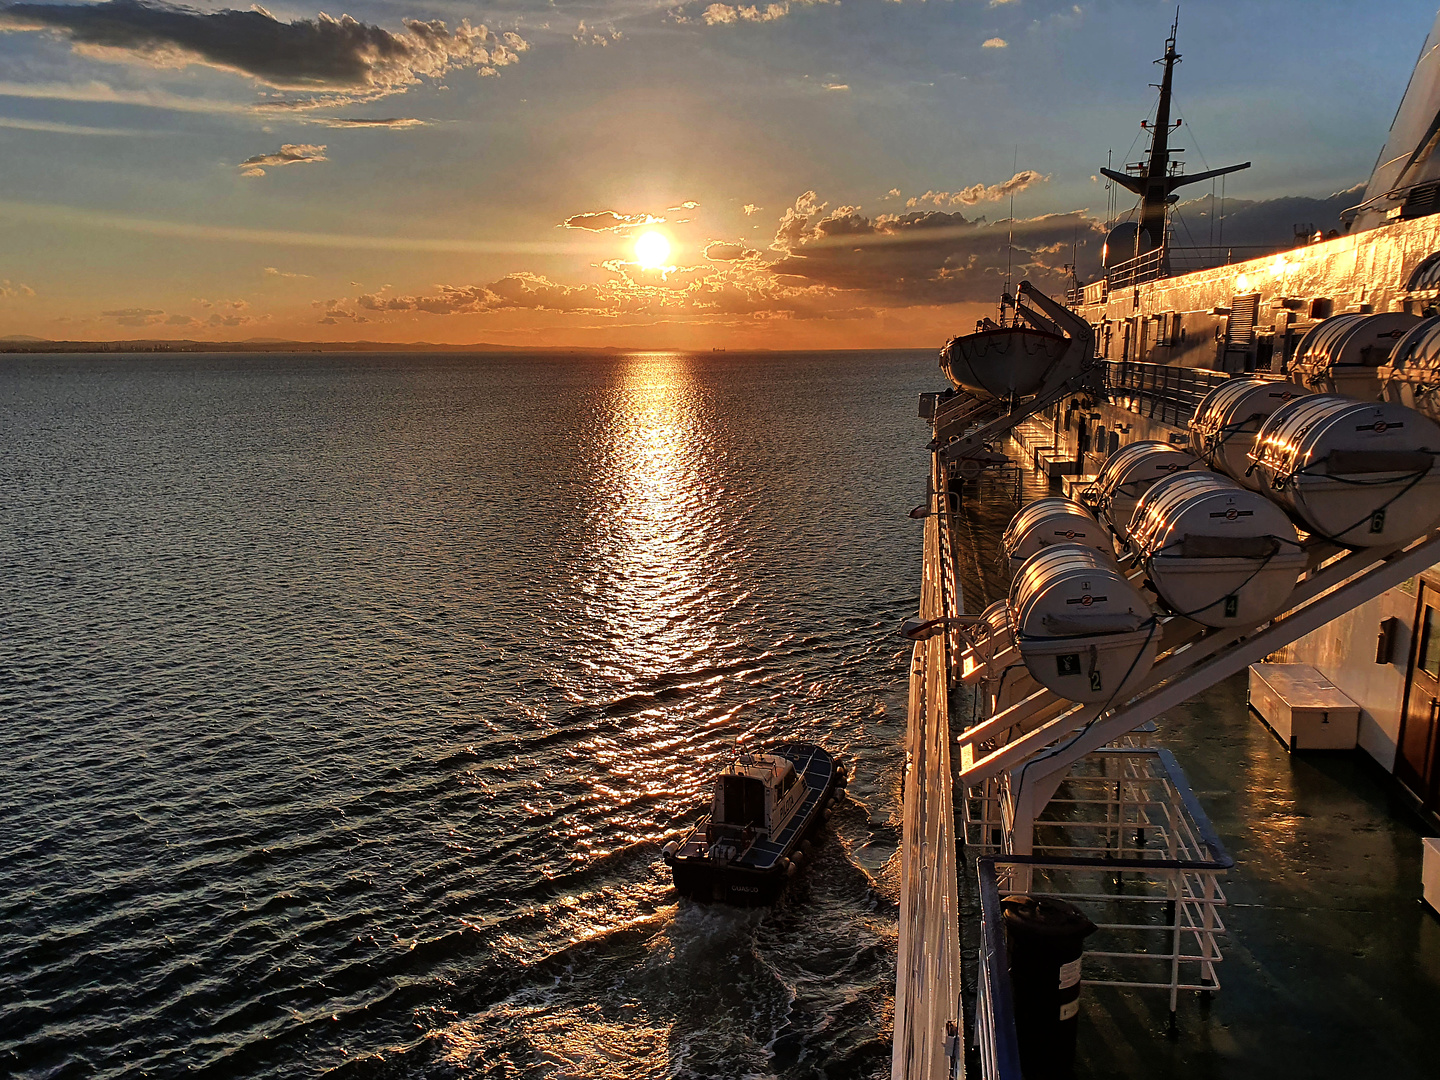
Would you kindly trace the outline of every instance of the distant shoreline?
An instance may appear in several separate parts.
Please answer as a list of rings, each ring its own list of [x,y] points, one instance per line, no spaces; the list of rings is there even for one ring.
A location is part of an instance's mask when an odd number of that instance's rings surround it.
[[[214,342],[183,340],[56,341],[39,339],[0,339],[0,354],[97,353],[312,352],[447,352],[470,353],[554,352],[608,353],[634,351],[613,346],[540,346],[500,345],[491,343],[457,344],[414,342],[407,343],[363,341],[326,342],[283,340],[259,340]]]
[[[653,352],[679,352],[699,354],[739,354],[934,351],[932,346],[898,346],[840,349],[772,349],[753,347],[655,347],[556,345],[503,345],[491,343],[455,344],[420,342],[386,342],[364,341],[323,342],[283,340],[260,340],[216,342],[181,340],[58,341],[22,338],[0,338],[0,355],[87,354],[246,353],[428,353],[485,354],[530,353],[575,353],[601,355]]]

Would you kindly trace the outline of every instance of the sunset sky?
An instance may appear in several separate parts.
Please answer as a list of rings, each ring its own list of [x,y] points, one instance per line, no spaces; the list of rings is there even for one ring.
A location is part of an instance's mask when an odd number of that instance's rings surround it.
[[[784,0],[756,5],[638,0],[366,0],[327,10],[281,3],[247,9],[112,0],[108,2],[0,4],[0,334],[50,338],[349,339],[549,345],[807,348],[939,345],[995,298],[1005,270],[1010,193],[1014,192],[1016,273],[1055,284],[1075,242],[1093,254],[1107,199],[1095,176],[1107,156],[1134,161],[1174,4],[1147,0]],[[1349,0],[1192,0],[1181,12],[1176,110],[1189,124],[1174,137],[1192,171],[1253,159],[1253,169],[1227,180],[1226,195],[1255,222],[1289,223],[1307,205],[1273,199],[1315,198],[1317,221],[1368,176],[1435,11],[1435,0],[1394,0],[1362,7]],[[1186,219],[1203,233],[1209,183]]]

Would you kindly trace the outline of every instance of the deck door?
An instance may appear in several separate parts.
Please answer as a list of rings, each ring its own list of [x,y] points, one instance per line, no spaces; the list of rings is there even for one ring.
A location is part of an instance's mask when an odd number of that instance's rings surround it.
[[[1436,736],[1440,723],[1440,591],[1432,584],[1422,581],[1419,591],[1418,616],[1414,641],[1396,771],[1397,778],[1418,797],[1426,809],[1440,808],[1440,739]]]

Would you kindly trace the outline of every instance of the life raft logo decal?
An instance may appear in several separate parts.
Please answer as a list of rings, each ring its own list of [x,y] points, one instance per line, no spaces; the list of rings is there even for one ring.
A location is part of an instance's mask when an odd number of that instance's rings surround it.
[[[1209,515],[1210,518],[1222,518],[1232,521],[1244,516],[1253,516],[1254,510],[1241,510],[1231,507],[1224,511],[1212,512]]]
[[[1068,539],[1074,539],[1078,537],[1082,538],[1088,534],[1074,530],[1061,531],[1055,530],[1054,535]]]
[[[1388,430],[1395,429],[1399,429],[1404,427],[1404,422],[1392,423],[1388,423],[1385,421],[1377,421],[1373,424],[1356,426],[1355,431],[1372,431],[1377,434],[1382,434]]]
[[[1065,600],[1067,605],[1079,605],[1084,607],[1088,607],[1098,602],[1104,602],[1108,600],[1108,596],[1095,596],[1087,593],[1080,597]]]

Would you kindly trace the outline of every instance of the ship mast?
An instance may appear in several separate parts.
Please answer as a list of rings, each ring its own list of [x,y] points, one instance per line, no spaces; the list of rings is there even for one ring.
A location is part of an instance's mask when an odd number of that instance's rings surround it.
[[[1173,73],[1180,56],[1176,50],[1179,8],[1167,42],[1164,56],[1155,63],[1164,65],[1164,73],[1159,88],[1160,94],[1153,128],[1143,120],[1142,127],[1151,128],[1152,140],[1148,162],[1128,167],[1137,170],[1137,176],[1102,168],[1102,174],[1141,197],[1139,230],[1136,243],[1144,250],[1137,250],[1136,255],[1166,247],[1166,217],[1168,206],[1178,198],[1172,195],[1177,188],[1248,168],[1251,163],[1247,162],[1196,174],[1185,175],[1171,170],[1171,156],[1182,151],[1170,149],[1168,136],[1181,122],[1171,123]],[[1162,261],[1168,264],[1168,252],[1162,251]]]

